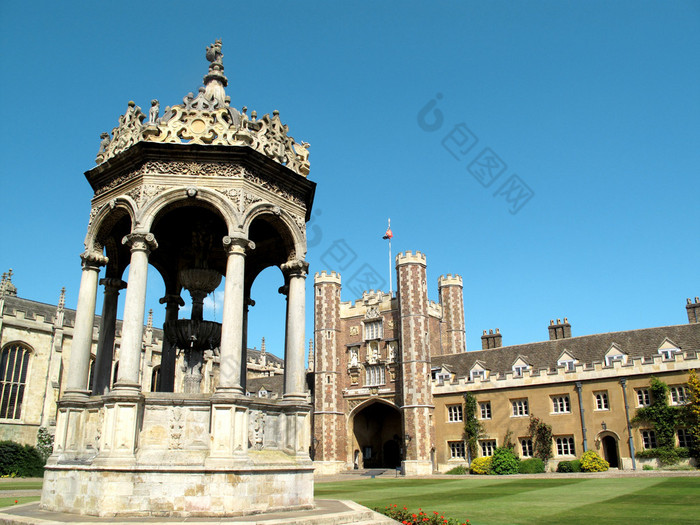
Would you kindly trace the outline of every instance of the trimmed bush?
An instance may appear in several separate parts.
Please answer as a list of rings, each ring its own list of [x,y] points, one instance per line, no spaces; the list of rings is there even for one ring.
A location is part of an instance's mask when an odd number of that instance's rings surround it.
[[[491,467],[492,457],[479,457],[472,460],[470,467],[470,471],[472,474],[483,475],[490,474]]]
[[[520,461],[511,448],[505,447],[496,448],[492,457],[491,468],[491,474],[503,475],[517,474],[518,472]]]
[[[23,445],[10,441],[2,441],[0,444],[0,476],[12,476],[13,474],[20,477],[43,477],[44,467],[45,462],[35,447],[28,445]]]
[[[521,461],[520,460],[518,472],[522,474],[528,474],[545,473],[545,467],[544,463],[541,459],[537,458],[529,458]]]
[[[681,447],[672,448],[666,447],[661,447],[652,449],[642,450],[635,453],[635,456],[640,459],[650,459],[655,458],[659,460],[659,465],[666,466],[677,464],[682,459],[690,457],[689,449]]]
[[[581,464],[580,460],[573,460],[569,461],[563,461],[559,462],[556,472],[565,473],[581,472]]]
[[[586,472],[601,472],[609,470],[609,463],[598,455],[595,451],[590,450],[583,453],[580,461],[580,465],[581,471]]]
[[[468,473],[468,472],[465,466],[461,465],[456,467],[455,467],[446,472],[446,474],[453,475],[464,475]]]

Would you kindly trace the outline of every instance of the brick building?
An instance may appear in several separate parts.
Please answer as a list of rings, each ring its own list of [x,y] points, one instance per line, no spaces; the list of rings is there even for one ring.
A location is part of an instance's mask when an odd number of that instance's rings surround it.
[[[370,291],[354,302],[341,302],[341,275],[324,272],[315,275],[315,322],[313,450],[317,473],[331,473],[354,468],[403,467],[408,475],[444,471],[468,461],[463,434],[463,395],[470,391],[477,399],[484,433],[479,442],[479,455],[488,456],[510,436],[520,457],[532,456],[532,440],[528,433],[529,415],[535,415],[553,426],[554,465],[560,460],[578,458],[583,451],[593,449],[619,469],[636,467],[633,451],[655,446],[654,429],[628,425],[637,408],[649,404],[649,380],[654,375],[671,385],[671,404],[685,403],[688,370],[700,367],[700,300],[687,301],[688,324],[575,337],[567,318],[549,322],[547,341],[503,347],[500,330],[483,331],[481,350],[466,352],[462,278],[453,274],[438,278],[439,302],[429,301],[425,255],[406,251],[396,257],[397,292],[394,296],[378,291]],[[685,429],[679,427],[676,440],[681,447],[688,444]]]

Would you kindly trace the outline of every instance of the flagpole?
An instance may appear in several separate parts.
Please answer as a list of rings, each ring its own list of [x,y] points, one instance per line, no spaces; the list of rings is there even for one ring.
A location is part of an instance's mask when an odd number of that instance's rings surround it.
[[[393,297],[392,280],[392,254],[391,241],[391,237],[389,237],[389,274],[390,296]],[[390,229],[390,217],[388,221],[389,231]]]

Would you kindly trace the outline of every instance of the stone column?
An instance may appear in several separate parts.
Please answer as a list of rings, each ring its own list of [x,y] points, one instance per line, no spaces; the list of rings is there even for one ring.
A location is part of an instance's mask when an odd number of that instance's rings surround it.
[[[175,347],[169,341],[167,337],[163,337],[162,346],[160,373],[160,391],[165,392],[174,392],[174,386],[176,359]],[[167,294],[158,301],[166,306],[165,323],[178,320],[178,309],[186,304],[179,294]]]
[[[125,300],[124,317],[122,328],[122,338],[118,374],[115,389],[140,391],[139,372],[142,347],[148,265],[148,258],[150,251],[157,248],[157,243],[152,233],[131,233],[123,238],[122,243],[131,246],[131,255],[128,282]]]
[[[242,233],[235,236],[224,236],[223,241],[224,247],[227,252],[227,261],[222,322],[222,329],[220,349],[220,378],[217,390],[223,392],[229,392],[243,394],[241,383],[241,370],[243,355],[242,347],[243,337],[244,279],[246,250],[255,249],[255,244],[247,239]]]
[[[93,395],[103,395],[110,385],[109,384],[112,366],[117,314],[117,310],[119,291],[126,287],[126,283],[120,279],[114,278],[105,278],[100,280],[100,284],[104,286],[104,295],[103,306],[94,371],[93,387],[92,391]]]
[[[249,297],[245,297],[244,301],[243,318],[242,343],[241,375],[241,380],[240,384],[245,394],[246,390],[247,380],[247,343],[248,319],[249,307],[255,305],[255,301]]]
[[[69,396],[86,396],[90,394],[87,388],[90,354],[92,346],[96,299],[100,266],[106,265],[108,259],[100,253],[90,253],[86,252],[81,255],[82,263],[82,273],[76,314],[75,323],[65,394]]]
[[[306,400],[306,395],[304,391],[305,375],[305,281],[308,269],[308,262],[301,260],[294,260],[283,264],[281,268],[287,277],[289,286],[286,324],[285,379],[284,398],[292,400]]]

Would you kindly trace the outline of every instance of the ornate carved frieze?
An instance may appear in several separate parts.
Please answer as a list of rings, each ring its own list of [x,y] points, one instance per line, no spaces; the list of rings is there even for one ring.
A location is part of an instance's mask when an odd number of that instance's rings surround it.
[[[169,174],[176,175],[199,176],[242,178],[244,170],[242,166],[233,164],[219,163],[206,163],[175,161],[171,162],[163,161],[150,161],[145,163],[142,169],[144,174],[151,175]]]

